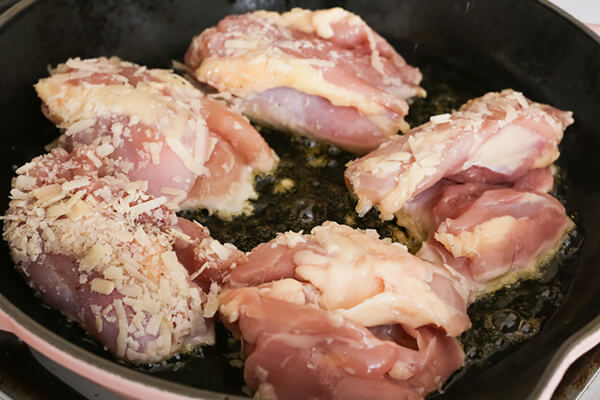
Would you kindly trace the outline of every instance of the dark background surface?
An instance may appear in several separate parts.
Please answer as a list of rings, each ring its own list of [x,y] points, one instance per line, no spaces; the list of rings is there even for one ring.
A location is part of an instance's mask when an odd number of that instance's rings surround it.
[[[56,130],[39,111],[39,102],[30,86],[47,73],[46,68],[73,56],[118,55],[126,59],[154,67],[169,67],[172,59],[181,59],[191,37],[228,14],[244,12],[256,8],[285,9],[300,5],[307,8],[322,8],[341,5],[359,14],[381,34],[392,41],[409,62],[417,65],[434,62],[446,63],[470,76],[489,79],[491,91],[502,85],[520,90],[533,99],[574,111],[576,122],[562,143],[560,165],[566,172],[570,183],[566,195],[567,206],[587,236],[578,258],[572,266],[577,272],[565,304],[549,320],[540,335],[492,367],[470,372],[450,388],[444,399],[524,399],[559,345],[598,314],[600,246],[600,170],[597,166],[600,147],[597,122],[600,105],[600,47],[594,39],[543,3],[532,0],[469,0],[292,1],[262,0],[228,1],[98,1],[46,0],[33,6],[0,29],[0,105],[2,124],[0,128],[4,142],[0,149],[0,189],[8,194],[13,168],[43,152],[43,146],[56,137]],[[0,247],[0,262],[4,266],[0,279],[0,305],[20,323],[58,347],[99,366],[152,385],[165,385],[161,381],[88,352],[79,330],[43,307],[14,270],[4,243]],[[170,386],[173,391],[199,394],[193,389]],[[7,208],[7,198],[0,195],[0,212]],[[197,372],[199,376],[214,374],[215,367]],[[222,390],[229,390],[230,386],[223,373]],[[10,308],[9,304],[16,305],[20,312]]]

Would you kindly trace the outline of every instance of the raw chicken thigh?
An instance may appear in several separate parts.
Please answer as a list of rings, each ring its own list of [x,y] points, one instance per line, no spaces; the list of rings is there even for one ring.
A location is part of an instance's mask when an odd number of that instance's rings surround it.
[[[422,261],[409,253],[402,245],[379,239],[376,231],[359,231],[330,221],[312,230],[310,235],[287,232],[256,248],[232,270],[227,283],[229,288],[220,295],[220,318],[243,340],[246,357],[245,380],[258,397],[292,399],[298,398],[343,399],[387,398],[420,399],[431,391],[438,389],[451,373],[462,365],[464,355],[455,337],[471,326],[466,311],[469,293],[466,281],[446,267]]]
[[[117,357],[138,363],[156,362],[169,358],[176,352],[188,350],[199,344],[214,344],[214,337],[212,317],[217,309],[206,307],[209,300],[203,290],[191,280],[186,269],[215,262],[216,256],[204,253],[204,259],[198,255],[194,261],[196,265],[183,265],[187,261],[173,244],[178,240],[203,240],[199,235],[182,233],[177,215],[165,207],[166,197],[154,197],[146,194],[147,184],[142,181],[131,182],[123,173],[112,176],[103,175],[103,165],[98,163],[100,148],[81,145],[70,154],[60,148],[37,158],[17,170],[18,176],[14,179],[9,208],[4,218],[4,239],[8,242],[12,258],[29,283],[46,302],[81,324]]]
[[[416,96],[425,96],[425,91],[418,86],[422,78],[419,70],[408,65],[402,57],[358,16],[340,8],[314,11],[297,9],[284,13],[261,11],[240,15],[227,16],[215,27],[207,29],[193,40],[185,56],[185,62],[197,79],[214,87],[252,119],[262,124],[325,141],[354,152],[361,153],[374,149],[387,138],[409,128],[403,117],[408,113],[407,99]]]
[[[208,98],[182,78],[167,70],[150,69],[117,59],[98,58],[85,60],[71,59],[53,70],[51,77],[40,80],[35,87],[43,102],[46,115],[65,132],[58,142],[68,150],[83,145],[95,145],[98,149],[98,158],[109,158],[108,173],[123,172],[133,181],[142,180],[148,182],[148,193],[154,196],[167,196],[170,209],[205,208],[226,217],[243,212],[248,200],[256,197],[253,174],[271,172],[278,158],[258,133],[245,119],[219,103]]]
[[[489,93],[482,97],[469,101],[456,112],[432,117],[429,122],[412,130],[405,135],[391,138],[376,150],[359,159],[349,163],[345,175],[348,186],[358,199],[356,211],[362,216],[374,206],[378,208],[382,219],[390,220],[412,199],[445,178],[458,182],[511,183],[527,174],[530,170],[547,167],[559,157],[558,145],[562,138],[564,129],[573,122],[570,112],[561,111],[550,106],[532,102],[519,93],[511,90],[505,90],[498,93]]]
[[[383,219],[396,218],[397,223],[422,240],[427,239],[417,255],[422,258],[449,265],[471,282],[473,295],[477,294],[536,271],[535,267],[555,253],[567,233],[574,225],[559,202],[548,194],[554,184],[550,165],[559,157],[558,147],[565,128],[573,122],[570,112],[561,111],[550,106],[532,102],[516,91],[506,90],[469,101],[455,113],[433,116],[429,122],[383,144],[375,151],[349,164],[345,174],[348,186],[358,197],[357,212],[362,215],[375,205]]]

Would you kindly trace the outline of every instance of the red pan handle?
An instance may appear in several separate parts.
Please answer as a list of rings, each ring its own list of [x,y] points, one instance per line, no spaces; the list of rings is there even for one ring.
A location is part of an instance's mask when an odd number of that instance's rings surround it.
[[[587,24],[587,26],[593,30],[596,34],[600,35],[600,24]]]
[[[4,311],[0,309],[0,331],[5,331],[13,333],[15,333],[14,326],[14,322]]]

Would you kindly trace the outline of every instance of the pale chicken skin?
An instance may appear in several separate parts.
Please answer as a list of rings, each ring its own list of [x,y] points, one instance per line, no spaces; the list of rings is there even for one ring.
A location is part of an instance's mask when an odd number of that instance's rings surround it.
[[[403,245],[379,238],[375,230],[362,231],[332,222],[328,222],[314,228],[309,235],[287,232],[264,244],[260,245],[247,255],[247,261],[240,261],[232,271],[228,281],[231,286],[241,286],[256,285],[281,279],[292,278],[311,285],[316,302],[323,309],[332,311],[361,325],[369,327],[390,324],[402,324],[412,327],[431,325],[437,326],[453,336],[457,336],[470,327],[466,309],[468,298],[468,287],[451,269],[424,261],[410,254]]]
[[[48,303],[82,325],[117,357],[135,363],[151,363],[167,359],[177,352],[184,352],[198,345],[214,344],[213,316],[216,311],[215,293],[204,292],[201,287],[192,281],[188,272],[236,255],[230,244],[207,247],[226,250],[218,252],[198,252],[191,260],[177,241],[193,243],[208,240],[205,236],[186,228],[184,222],[165,206],[167,197],[154,197],[146,194],[147,184],[142,181],[131,182],[124,174],[104,175],[102,166],[96,164],[99,156],[97,147],[79,146],[70,154],[61,148],[54,149],[51,153],[38,157],[17,170],[8,211],[4,217],[4,238],[8,243],[16,267],[25,277],[30,286]]]
[[[361,153],[374,149],[388,137],[409,128],[403,117],[408,113],[407,99],[416,96],[425,96],[425,92],[419,85],[422,76],[418,69],[410,66],[380,35],[375,32],[358,16],[340,8],[312,11],[297,8],[285,13],[262,11],[225,17],[216,27],[207,29],[193,40],[185,56],[185,63],[197,79],[214,87],[252,119],[262,124],[325,141],[354,152]]]
[[[92,145],[98,148],[99,158],[111,160],[107,165],[108,173],[123,172],[133,181],[142,180],[148,182],[148,193],[154,196],[167,196],[171,210],[204,208],[225,217],[241,213],[248,208],[247,200],[256,198],[253,175],[272,171],[278,158],[249,122],[220,103],[209,99],[184,79],[167,70],[151,69],[114,58],[70,59],[53,70],[51,76],[40,80],[34,87],[42,100],[45,114],[65,132],[58,142],[69,150],[82,145]]]
[[[428,393],[440,388],[444,381],[463,363],[464,355],[455,337],[471,327],[466,311],[469,298],[469,289],[466,281],[445,266],[423,261],[409,253],[404,246],[380,239],[375,231],[362,231],[331,222],[327,222],[304,235],[291,232],[280,234],[272,241],[259,245],[247,255],[247,259],[239,261],[226,280],[226,289],[219,295],[221,320],[243,341],[245,357],[245,381],[259,398],[302,399],[307,398],[330,399],[359,399],[380,398],[421,399]]]
[[[420,258],[449,265],[470,281],[474,296],[492,290],[523,276],[533,276],[538,271],[537,267],[554,254],[562,243],[566,234],[575,226],[558,200],[545,193],[513,188],[501,188],[479,183],[467,183],[446,187],[432,211],[434,226],[429,237],[417,254]]]
[[[559,157],[558,147],[566,127],[573,123],[571,113],[528,100],[521,93],[510,90],[499,92],[493,92],[469,101],[454,113],[435,116],[427,123],[412,130],[405,135],[391,138],[376,150],[357,160],[350,162],[345,173],[345,179],[350,190],[358,199],[356,211],[362,216],[373,207],[378,207],[381,219],[390,220],[411,200],[444,178],[457,182],[513,183],[531,170],[547,167]]]

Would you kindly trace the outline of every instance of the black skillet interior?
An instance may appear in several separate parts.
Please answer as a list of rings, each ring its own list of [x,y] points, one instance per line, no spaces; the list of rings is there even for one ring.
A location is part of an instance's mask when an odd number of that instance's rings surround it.
[[[600,267],[600,206],[600,169],[595,165],[600,149],[600,141],[595,122],[600,104],[600,45],[593,37],[545,3],[532,0],[378,0],[321,1],[257,0],[220,1],[166,0],[138,1],[128,0],[84,1],[48,0],[34,4],[0,29],[0,105],[4,143],[2,147],[0,187],[7,194],[15,167],[44,152],[43,146],[56,137],[57,131],[42,115],[32,84],[47,73],[47,68],[73,56],[88,57],[117,55],[125,59],[155,67],[169,67],[173,59],[180,61],[191,38],[226,15],[261,8],[283,10],[293,7],[324,8],[340,5],[360,15],[395,46],[413,64],[421,67],[425,75],[424,85],[435,94],[448,84],[462,101],[487,91],[510,87],[520,90],[533,99],[574,111],[576,124],[569,129],[561,147],[562,154],[559,163],[567,178],[562,193],[569,212],[574,215],[586,239],[577,257],[563,267],[576,272],[563,304],[545,324],[539,335],[487,368],[471,368],[441,396],[445,399],[489,399],[526,398],[558,345],[598,314],[596,296],[600,287],[600,280],[596,279],[596,268]],[[0,280],[0,294],[19,309],[5,308],[19,321],[54,344],[90,362],[152,385],[163,385],[163,381],[115,364],[74,326],[41,304],[14,270],[4,242],[0,254],[5,267]],[[161,375],[180,381],[192,380],[195,387],[240,394],[241,372],[230,365],[224,354],[236,350],[228,341],[223,341],[218,349],[205,349],[205,357],[193,363],[180,363],[178,370]],[[193,389],[167,384],[168,389],[182,393],[202,395]],[[436,106],[425,102],[423,112],[436,113]],[[0,207],[4,212],[8,201],[6,196],[0,196]]]

